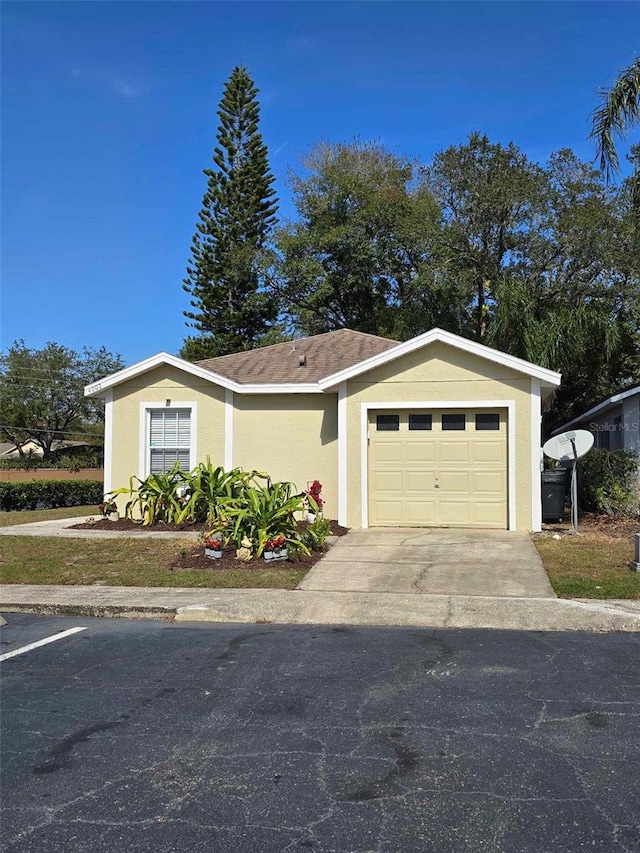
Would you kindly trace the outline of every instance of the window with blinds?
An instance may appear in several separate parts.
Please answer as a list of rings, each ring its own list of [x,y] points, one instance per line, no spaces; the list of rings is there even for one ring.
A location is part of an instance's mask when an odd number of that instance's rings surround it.
[[[180,470],[189,471],[191,467],[190,453],[191,441],[191,409],[155,409],[149,411],[150,421],[150,474],[164,473],[171,470],[176,462],[180,462]]]

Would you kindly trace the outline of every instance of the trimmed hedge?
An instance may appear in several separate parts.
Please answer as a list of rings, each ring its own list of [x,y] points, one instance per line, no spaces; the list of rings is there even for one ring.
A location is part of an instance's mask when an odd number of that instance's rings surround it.
[[[103,500],[103,482],[87,480],[34,480],[25,482],[11,483],[0,482],[0,508],[6,511],[15,510],[33,510],[40,507],[53,508],[70,506],[100,504]]]

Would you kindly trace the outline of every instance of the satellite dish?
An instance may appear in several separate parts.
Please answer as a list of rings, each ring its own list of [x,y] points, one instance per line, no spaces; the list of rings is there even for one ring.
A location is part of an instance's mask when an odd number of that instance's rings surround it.
[[[558,461],[572,461],[585,455],[592,447],[594,443],[594,437],[592,433],[586,430],[574,430],[562,433],[547,440],[543,447],[543,451],[546,456]]]

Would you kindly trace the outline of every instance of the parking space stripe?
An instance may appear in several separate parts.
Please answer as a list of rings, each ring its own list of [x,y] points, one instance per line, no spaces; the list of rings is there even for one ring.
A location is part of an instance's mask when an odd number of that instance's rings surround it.
[[[0,655],[0,662],[53,642],[82,631],[86,630],[86,627],[75,627],[59,633],[4,654]]]

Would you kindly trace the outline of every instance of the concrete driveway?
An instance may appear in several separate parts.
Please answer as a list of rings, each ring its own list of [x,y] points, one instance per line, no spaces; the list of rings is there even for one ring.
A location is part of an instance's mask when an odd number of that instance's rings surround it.
[[[496,530],[420,528],[377,528],[351,532],[338,540],[323,559],[313,567],[300,584],[299,589],[314,591],[373,592],[512,597],[555,597],[537,551],[528,534]]]

